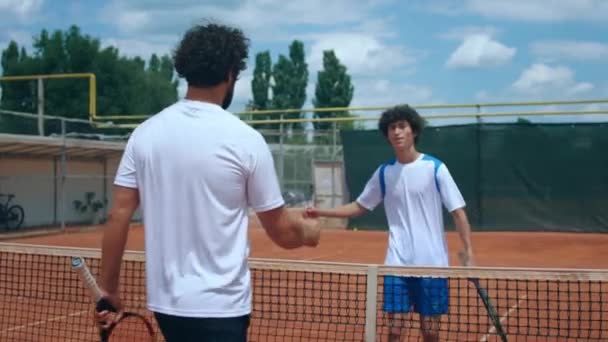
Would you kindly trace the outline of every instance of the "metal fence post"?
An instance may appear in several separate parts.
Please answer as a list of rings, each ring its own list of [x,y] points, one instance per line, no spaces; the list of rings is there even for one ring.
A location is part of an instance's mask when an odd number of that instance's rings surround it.
[[[279,118],[280,118],[279,135],[279,165],[278,169],[281,191],[284,192],[285,190],[284,185],[285,187],[284,180],[284,125],[283,120],[284,116],[282,113]]]
[[[334,207],[336,206],[336,183],[335,168],[337,156],[337,122],[333,120],[332,125],[332,148],[331,155],[332,153],[331,180],[332,193],[331,196],[331,206]]]
[[[38,132],[40,136],[44,136],[44,86],[42,77],[37,79],[38,93],[37,111],[38,113]]]
[[[66,227],[65,202],[66,198],[65,197],[66,168],[66,152],[67,154],[66,145],[66,123],[64,119],[61,119],[61,125],[62,147],[61,152],[60,175],[60,212],[61,230],[64,231]]]
[[[477,178],[477,202],[478,220],[479,220],[478,224],[479,228],[483,226],[483,207],[482,202],[483,202],[482,179],[483,179],[482,174],[483,171],[482,166],[483,161],[481,156],[482,152],[481,140],[482,126],[481,111],[481,107],[478,103],[476,106],[477,110],[476,121],[477,127],[476,132],[476,138]]]

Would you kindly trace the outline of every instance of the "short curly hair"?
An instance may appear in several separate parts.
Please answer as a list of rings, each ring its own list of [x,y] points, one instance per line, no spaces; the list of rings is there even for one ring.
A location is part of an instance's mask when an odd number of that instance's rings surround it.
[[[423,117],[422,118],[416,110],[408,105],[405,104],[392,107],[383,112],[378,124],[379,129],[385,137],[388,137],[388,129],[391,124],[395,122],[404,120],[408,122],[412,130],[415,135],[414,142],[417,143],[418,139],[421,135],[423,129],[426,123]]]
[[[230,72],[236,80],[240,72],[246,69],[246,61],[248,57],[249,40],[240,29],[215,23],[209,21],[203,24],[196,25],[187,31],[175,51],[173,56],[175,68],[179,76],[185,78],[189,85],[197,87],[208,87],[215,86],[229,79]]]

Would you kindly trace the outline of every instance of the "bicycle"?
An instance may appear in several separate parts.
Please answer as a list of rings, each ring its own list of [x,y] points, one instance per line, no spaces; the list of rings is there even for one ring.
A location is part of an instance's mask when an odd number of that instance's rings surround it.
[[[15,230],[19,229],[24,220],[24,209],[19,205],[11,205],[11,200],[16,196],[13,194],[0,194],[0,197],[7,197],[6,203],[2,204],[0,202],[0,224],[5,225],[8,230]]]

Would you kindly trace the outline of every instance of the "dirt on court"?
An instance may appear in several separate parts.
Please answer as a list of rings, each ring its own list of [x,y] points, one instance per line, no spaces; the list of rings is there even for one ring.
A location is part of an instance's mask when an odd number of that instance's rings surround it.
[[[537,232],[473,232],[472,236],[477,265],[493,267],[608,269],[608,234]],[[292,250],[284,250],[273,243],[253,219],[249,233],[251,244],[251,257],[361,263],[383,263],[388,236],[386,231],[355,231],[340,229],[328,229],[323,231],[320,245],[316,248],[303,248]],[[96,248],[101,246],[102,230],[91,230],[84,232],[77,232],[4,240],[10,242],[41,245]],[[127,246],[128,250],[144,250],[144,228],[136,224],[130,231]],[[456,255],[461,245],[457,233],[451,232],[447,233],[451,264],[458,264]]]

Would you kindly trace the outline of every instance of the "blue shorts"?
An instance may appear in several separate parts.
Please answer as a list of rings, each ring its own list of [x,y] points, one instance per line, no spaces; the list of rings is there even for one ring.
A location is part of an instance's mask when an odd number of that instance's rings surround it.
[[[383,311],[390,313],[409,313],[412,307],[414,311],[423,316],[434,316],[448,313],[449,295],[448,280],[444,278],[426,278],[414,277],[384,276],[383,307]]]

